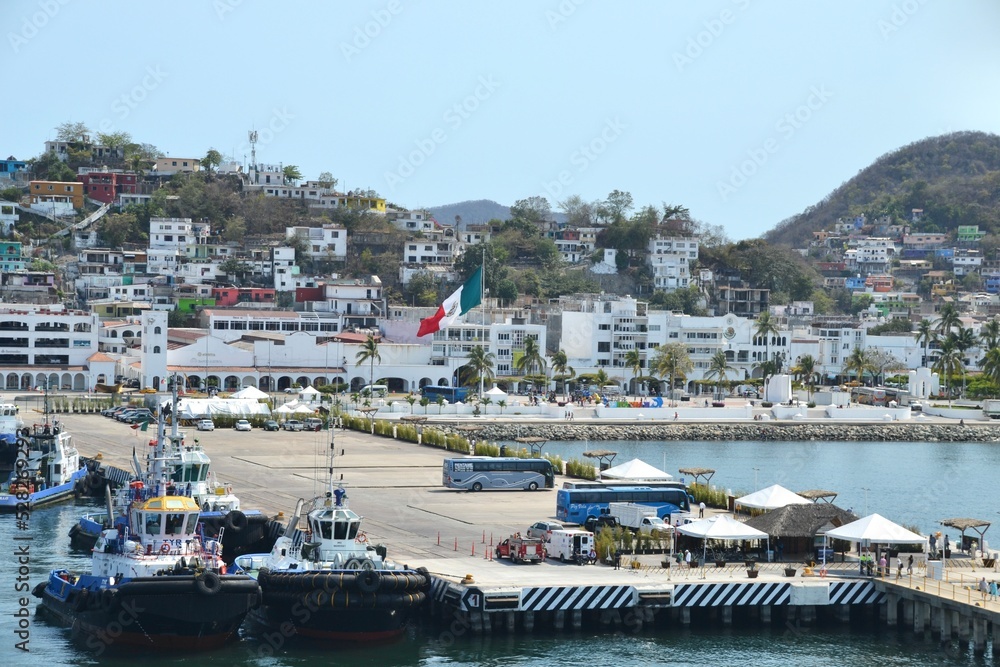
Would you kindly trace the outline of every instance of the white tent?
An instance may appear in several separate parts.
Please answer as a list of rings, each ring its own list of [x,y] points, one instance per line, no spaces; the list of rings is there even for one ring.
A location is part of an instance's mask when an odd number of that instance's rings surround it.
[[[293,410],[293,414],[312,414],[316,412],[316,408],[305,405],[300,405]]]
[[[495,385],[492,388],[484,392],[484,396],[488,396],[494,403],[500,400],[505,400],[509,395]]]
[[[312,402],[319,400],[320,392],[310,385],[304,389],[301,390],[298,395],[301,400]]]
[[[827,537],[855,542],[867,541],[886,544],[911,544],[922,543],[927,539],[887,519],[876,513],[826,532]]]
[[[707,555],[707,539],[716,539],[728,541],[738,540],[763,539],[768,540],[768,552],[769,550],[769,537],[767,533],[748,526],[727,515],[716,515],[716,516],[704,519],[680,526],[675,529],[679,532],[694,537],[699,537],[703,539],[703,564]]]
[[[633,481],[667,481],[673,479],[672,475],[658,469],[639,459],[633,459],[631,460],[603,471],[600,474],[602,479],[609,479]]]
[[[295,410],[295,408],[288,404],[285,404],[273,410],[275,414],[280,414],[285,415],[293,413]]]
[[[193,399],[185,398],[178,401],[177,414],[180,419],[190,420],[220,416],[247,417],[259,415],[268,416],[270,412],[268,406],[255,399],[222,399],[218,398],[204,399]],[[170,403],[168,399],[164,404]]]
[[[231,395],[231,398],[242,399],[252,399],[256,400],[268,398],[268,394],[252,386],[248,386]]]
[[[752,508],[770,510],[796,504],[810,504],[811,501],[781,486],[776,484],[742,497],[735,500],[735,505]]]

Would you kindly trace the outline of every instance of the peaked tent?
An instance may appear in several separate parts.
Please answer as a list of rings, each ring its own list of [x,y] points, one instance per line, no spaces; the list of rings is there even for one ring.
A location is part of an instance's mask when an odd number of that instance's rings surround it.
[[[499,400],[506,400],[508,394],[501,389],[494,385],[492,388],[484,392],[484,395],[487,396],[495,403]]]
[[[736,499],[734,505],[765,510],[775,509],[795,504],[810,504],[811,501],[777,484]]]
[[[256,400],[269,398],[268,394],[252,386],[248,386],[233,394],[232,394],[231,398],[244,399],[252,399]]]
[[[868,541],[886,544],[912,544],[925,542],[926,538],[907,529],[887,519],[876,513],[840,527],[826,532],[826,537],[856,542]]]
[[[676,528],[679,533],[694,537],[699,537],[703,539],[703,565],[707,556],[707,539],[717,539],[727,541],[757,539],[767,539],[769,552],[769,537],[767,533],[748,526],[727,515],[717,515],[712,517],[693,522]]]
[[[637,458],[607,469],[600,472],[602,479],[609,479],[635,481],[639,480],[650,481],[668,481],[673,479],[672,475],[660,470]]]

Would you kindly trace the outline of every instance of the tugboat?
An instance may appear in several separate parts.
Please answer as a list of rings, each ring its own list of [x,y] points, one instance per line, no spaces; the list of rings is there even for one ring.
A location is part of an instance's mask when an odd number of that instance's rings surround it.
[[[405,629],[406,623],[426,600],[431,578],[424,567],[415,570],[386,559],[386,547],[369,545],[366,535],[361,531],[362,517],[347,507],[347,494],[342,486],[333,487],[333,444],[331,440],[328,458],[330,478],[328,491],[305,508],[305,527],[297,528],[306,501],[300,499],[284,535],[278,539],[269,554],[244,555],[236,559],[236,567],[257,577],[262,593],[262,605],[249,613],[247,621],[250,632],[283,631],[291,622],[295,633],[303,637],[339,642],[363,642],[380,641],[400,635]]]
[[[47,410],[43,423],[24,427],[18,416],[18,408],[10,404],[0,404],[0,494],[0,511],[15,511],[20,503],[30,503],[29,507],[37,507],[55,503],[73,497],[75,487],[89,472],[82,462],[78,451],[73,444],[71,435],[56,422],[50,425]],[[19,466],[18,460],[26,462]]]
[[[147,498],[154,483],[153,470],[156,464],[164,465],[168,473],[167,494],[188,496],[201,507],[200,521],[204,534],[214,537],[223,536],[223,560],[230,564],[237,555],[271,548],[283,527],[258,510],[241,511],[239,498],[233,494],[231,485],[222,486],[211,469],[211,459],[198,443],[186,446],[183,434],[178,431],[177,420],[172,418],[170,434],[160,433],[157,439],[150,440],[144,469],[137,456],[133,454],[134,481],[127,488],[119,489],[115,496],[114,505],[120,515],[135,498],[135,489],[140,487]],[[102,532],[113,525],[104,511],[84,515],[69,531],[71,546],[78,550],[91,550]],[[172,403],[164,406],[162,412],[169,414],[176,410],[176,392]]]
[[[122,517],[113,520],[113,527],[103,530],[92,551],[92,573],[75,573],[62,569],[51,572],[47,582],[37,585],[32,593],[41,599],[39,612],[85,636],[88,648],[100,649],[106,645],[201,650],[216,648],[237,637],[237,631],[250,609],[261,603],[258,582],[244,574],[226,574],[219,543],[197,534],[200,508],[191,497],[166,494],[168,478],[160,439],[151,475],[155,483],[150,495],[142,482],[133,483],[133,498]],[[109,520],[114,516],[110,490],[105,493]],[[121,628],[120,634],[107,631],[113,624]],[[161,435],[164,427],[162,417],[159,423]]]

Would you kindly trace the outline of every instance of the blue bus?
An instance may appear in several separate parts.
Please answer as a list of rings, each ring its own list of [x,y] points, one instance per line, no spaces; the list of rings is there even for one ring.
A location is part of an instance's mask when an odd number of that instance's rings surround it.
[[[691,498],[682,484],[678,482],[671,486],[659,486],[655,488],[648,486],[615,486],[600,488],[561,489],[557,491],[556,516],[558,520],[582,525],[590,517],[597,517],[608,512],[610,502],[629,502],[656,507],[658,517],[664,518],[673,513],[690,511]]]
[[[545,459],[526,459],[511,457],[465,457],[445,459],[443,463],[443,486],[450,488],[457,488],[475,491],[494,489],[520,489],[533,491],[542,488],[554,488],[554,470],[551,463]]]
[[[431,402],[435,402],[439,396],[446,400],[451,404],[466,400],[468,393],[468,389],[464,387],[455,387],[428,385],[421,388],[421,396],[428,398]]]

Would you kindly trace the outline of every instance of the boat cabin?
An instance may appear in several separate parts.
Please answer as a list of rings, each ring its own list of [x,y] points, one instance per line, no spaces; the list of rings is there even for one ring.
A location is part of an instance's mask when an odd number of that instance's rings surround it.
[[[187,540],[195,539],[200,509],[194,500],[185,496],[156,496],[131,509],[131,522],[132,532],[137,535],[147,552],[157,551],[164,553],[181,550]]]
[[[313,539],[325,541],[334,540],[346,540],[352,541],[357,537],[362,518],[351,510],[340,507],[325,507],[309,514],[308,518],[309,528],[313,535]]]

